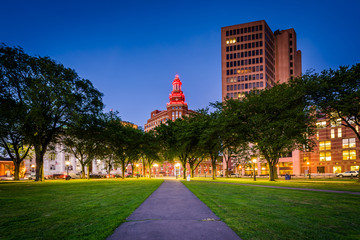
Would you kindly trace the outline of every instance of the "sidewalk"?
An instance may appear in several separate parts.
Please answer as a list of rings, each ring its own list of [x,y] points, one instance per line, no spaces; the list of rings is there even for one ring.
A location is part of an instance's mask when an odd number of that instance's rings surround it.
[[[247,186],[256,187],[271,188],[284,189],[295,190],[308,191],[321,192],[336,193],[349,194],[356,195],[360,195],[360,192],[345,191],[337,190],[333,190],[317,189],[305,188],[289,187],[279,186],[263,185],[251,184],[247,184],[228,182],[222,182],[206,181],[202,181],[192,180],[195,182],[203,182],[208,183],[225,184],[236,185]]]
[[[115,231],[107,240],[130,240],[146,239],[150,240],[154,239],[159,240],[213,240],[217,239],[226,240],[242,240],[203,203],[179,181],[173,180],[165,180],[163,184],[137,209],[128,217],[126,222],[119,226]]]

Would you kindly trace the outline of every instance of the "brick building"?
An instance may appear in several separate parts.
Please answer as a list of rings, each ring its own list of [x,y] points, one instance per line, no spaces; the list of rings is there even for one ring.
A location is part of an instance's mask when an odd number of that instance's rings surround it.
[[[147,132],[153,129],[162,123],[165,123],[168,119],[173,121],[184,116],[189,116],[190,113],[196,113],[192,110],[189,110],[186,102],[185,101],[185,95],[181,89],[182,83],[180,80],[178,75],[176,75],[172,83],[172,91],[169,97],[169,102],[166,106],[166,110],[155,110],[151,112],[150,118],[144,126],[144,131]]]

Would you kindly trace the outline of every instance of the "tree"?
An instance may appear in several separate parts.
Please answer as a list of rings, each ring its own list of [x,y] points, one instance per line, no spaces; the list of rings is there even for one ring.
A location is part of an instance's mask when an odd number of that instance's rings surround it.
[[[234,127],[235,133],[242,137],[246,136],[248,142],[254,144],[254,149],[259,151],[264,157],[268,163],[270,175],[269,180],[274,182],[276,173],[276,164],[278,164],[279,158],[296,149],[301,149],[304,147],[311,148],[313,141],[306,136],[311,136],[314,131],[315,120],[313,115],[305,100],[304,86],[297,79],[287,84],[278,84],[271,88],[260,91],[253,91],[240,101],[236,100],[229,100],[224,103],[224,110],[228,115],[232,115],[236,125]]]
[[[175,159],[179,160],[183,168],[183,178],[186,179],[186,172],[188,160],[193,149],[191,138],[191,134],[189,134],[189,124],[183,119],[178,118],[177,120],[173,121],[167,121],[166,124],[161,124],[155,128],[156,134],[160,141],[162,146],[162,153],[164,157],[171,160]]]
[[[216,178],[216,168],[218,159],[223,148],[222,142],[220,136],[222,130],[219,126],[221,122],[220,119],[220,111],[217,111],[210,113],[208,108],[197,111],[200,113],[194,116],[194,120],[202,123],[203,129],[202,133],[201,133],[199,142],[199,146],[207,157],[211,160],[212,168],[213,180],[217,179]]]
[[[82,168],[82,173],[81,177],[85,179],[85,167],[87,167],[87,177],[89,180],[91,171],[90,166],[93,160],[97,157],[106,155],[106,148],[103,141],[106,124],[105,114],[99,116],[93,114],[89,115],[85,114],[81,114],[72,121],[71,125],[65,128],[64,136],[62,138],[62,142],[65,147],[65,151],[72,153],[80,163]]]
[[[148,166],[149,172],[149,178],[151,178],[151,168],[154,163],[154,162],[158,161],[158,162],[162,160],[160,155],[161,147],[159,141],[158,135],[157,135],[152,131],[148,132],[143,133],[142,138],[140,150],[143,161],[143,168],[145,169],[146,166]]]
[[[341,124],[346,127],[351,129],[355,134],[359,141],[360,139],[360,134],[357,129],[360,125],[360,62],[350,67],[346,66],[335,70],[331,69],[323,71],[319,74],[309,72],[301,77],[306,87],[306,92],[308,99],[316,108],[321,114],[325,114],[331,121],[336,122],[339,117],[341,120]],[[360,174],[358,180],[360,183]]]
[[[81,114],[99,113],[103,108],[103,104],[101,99],[102,95],[98,90],[93,87],[92,83],[88,80],[80,78],[75,71],[62,65],[47,57],[33,57],[33,62],[30,67],[33,73],[31,77],[27,78],[27,88],[24,95],[24,100],[29,109],[26,119],[26,131],[27,135],[34,147],[36,159],[36,181],[42,181],[44,177],[43,168],[43,157],[47,150],[48,145],[52,142],[56,142],[60,136],[64,133],[64,128],[73,120],[74,116]]]
[[[29,109],[27,107],[24,101],[24,93],[26,90],[26,80],[32,73],[29,65],[31,62],[31,58],[24,53],[21,48],[11,48],[4,45],[0,45],[0,147],[6,155],[10,157],[14,164],[14,180],[19,180],[20,166],[23,160],[27,157],[32,145],[30,140],[25,137],[25,117]]]

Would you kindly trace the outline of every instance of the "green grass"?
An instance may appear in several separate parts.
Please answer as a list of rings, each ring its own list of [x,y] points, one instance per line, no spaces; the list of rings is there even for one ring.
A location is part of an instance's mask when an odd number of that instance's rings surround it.
[[[224,184],[216,184],[204,182],[182,182],[208,206],[219,217],[240,236],[243,240],[256,239],[273,240],[290,239],[294,240],[301,239],[322,239],[326,240],[335,239],[360,239],[360,196],[347,194],[314,192],[280,189],[261,188],[249,186],[244,186]]]
[[[48,181],[41,183],[30,182],[8,183],[0,183],[0,225],[1,239],[106,239],[114,230],[117,227],[162,183],[162,180],[145,180],[135,179],[133,180],[74,180],[66,181],[62,180]]]
[[[226,182],[244,184],[268,185],[273,186],[289,187],[304,188],[321,189],[330,190],[349,191],[360,192],[360,183],[355,179],[300,179],[282,180],[278,180],[271,182],[266,178],[259,178],[255,181],[251,178],[217,178],[214,182]],[[212,178],[194,178],[191,180],[200,181],[209,181],[213,182]]]

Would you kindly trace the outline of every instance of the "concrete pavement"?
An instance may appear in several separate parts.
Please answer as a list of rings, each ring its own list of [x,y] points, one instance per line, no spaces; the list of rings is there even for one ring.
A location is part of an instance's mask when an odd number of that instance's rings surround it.
[[[138,240],[142,239],[153,240],[213,240],[217,239],[226,240],[241,240],[226,224],[219,220],[217,216],[188,189],[180,182],[175,180],[165,180],[163,184],[137,209],[128,217],[126,222],[119,226],[107,240]]]

